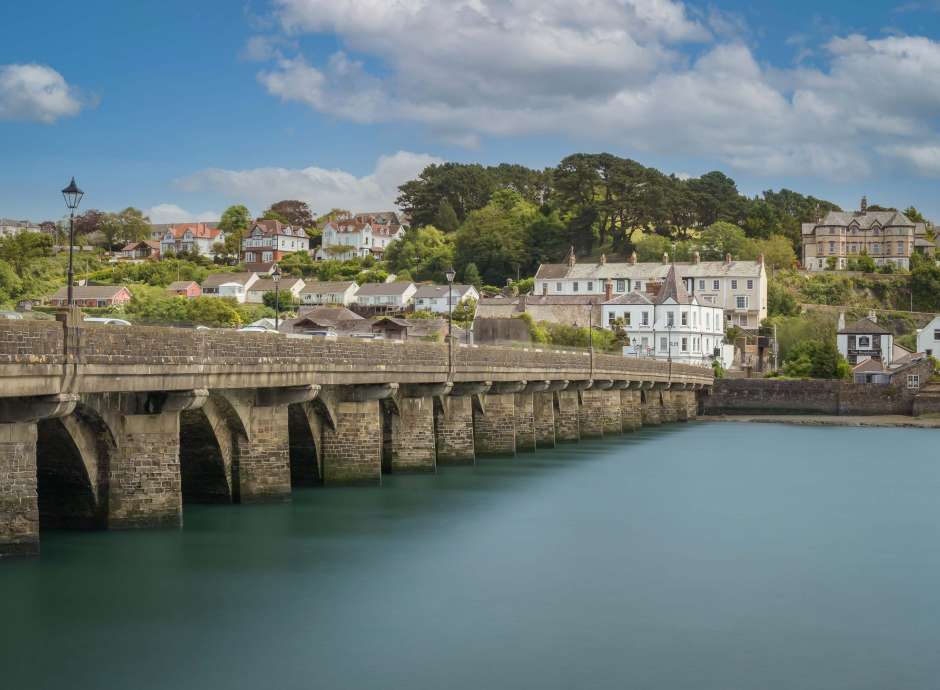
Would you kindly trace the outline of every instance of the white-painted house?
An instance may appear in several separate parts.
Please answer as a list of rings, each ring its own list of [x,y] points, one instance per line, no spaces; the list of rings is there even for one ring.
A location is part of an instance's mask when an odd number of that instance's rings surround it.
[[[894,357],[894,336],[890,331],[877,323],[877,318],[873,312],[867,317],[847,326],[843,324],[844,316],[840,316],[840,322],[837,332],[837,347],[840,353],[853,366],[867,359],[880,362],[885,366],[891,365]]]
[[[479,302],[480,297],[479,293],[474,286],[453,284],[452,288],[447,285],[425,285],[418,287],[414,295],[415,311],[428,311],[433,313],[446,314],[450,311],[449,298],[453,298],[453,307],[469,300]]]
[[[940,315],[937,315],[924,327],[917,332],[917,352],[924,353],[931,356],[940,358]]]
[[[412,303],[414,295],[417,289],[413,283],[407,282],[392,282],[388,283],[367,283],[360,286],[356,294],[356,301],[359,306],[374,309],[382,309],[390,311],[396,311],[405,309]]]
[[[248,289],[260,278],[255,272],[242,272],[238,273],[216,273],[208,275],[201,285],[202,295],[209,297],[231,297],[241,304],[246,301]]]
[[[374,256],[377,260],[382,258],[385,250],[390,243],[404,235],[404,227],[398,223],[382,222],[376,218],[363,214],[352,217],[342,218],[330,222],[323,228],[322,245],[317,251],[315,256],[318,260],[327,259],[347,260],[358,257]]]
[[[679,278],[675,267],[671,267],[657,294],[652,296],[640,291],[635,291],[609,299],[602,304],[603,326],[612,330],[620,322],[630,343],[623,348],[626,356],[643,356],[689,364],[709,366],[724,339],[724,313],[720,303],[690,294]]]
[[[337,305],[347,306],[355,302],[356,293],[359,287],[355,281],[309,281],[300,292],[300,302],[305,305]]]
[[[269,278],[264,278],[256,281],[247,288],[245,302],[252,303],[263,304],[264,293],[275,292],[275,285],[273,279]],[[299,296],[305,284],[302,279],[294,277],[282,277],[279,281],[277,288],[279,292],[285,293],[289,291],[295,300],[299,302]]]

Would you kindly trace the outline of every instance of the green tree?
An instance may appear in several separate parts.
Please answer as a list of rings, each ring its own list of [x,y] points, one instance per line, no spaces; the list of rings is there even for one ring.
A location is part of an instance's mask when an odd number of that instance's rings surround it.
[[[273,291],[265,292],[262,296],[262,303],[270,309],[277,309],[278,304],[281,312],[290,311],[294,311],[298,304],[292,292],[288,290],[279,290],[277,294]]]
[[[838,351],[834,341],[818,341],[812,340],[799,343],[791,348],[783,365],[784,374],[791,377],[826,379],[843,379],[849,376],[852,369]]]
[[[312,228],[316,225],[316,221],[310,208],[307,203],[299,200],[284,200],[273,203],[265,214],[270,214],[273,218],[290,225],[306,229]]]
[[[702,250],[703,258],[716,261],[723,260],[728,253],[734,258],[740,258],[747,244],[747,239],[743,230],[736,225],[723,221],[718,221],[708,226],[701,234]]]
[[[384,258],[391,272],[396,273],[407,270],[411,273],[413,279],[421,281],[431,280],[442,283],[445,279],[444,273],[454,264],[454,238],[431,226],[408,229],[401,238],[390,243],[384,254]]]
[[[490,284],[504,284],[507,278],[516,276],[526,260],[525,247],[526,229],[535,218],[537,212],[533,205],[523,200],[519,193],[509,190],[498,190],[486,206],[471,213],[456,234],[455,261],[458,270],[463,270],[470,262],[483,267],[482,274],[483,281]]]
[[[225,235],[224,243],[226,254],[232,257],[238,257],[241,249],[241,242],[252,221],[250,212],[245,205],[234,205],[227,208],[223,213],[218,227]]]
[[[471,262],[464,267],[462,274],[464,284],[471,285],[475,287],[479,290],[482,284],[482,279],[475,263]]]
[[[636,245],[636,250],[639,262],[658,262],[662,260],[664,254],[668,254],[671,249],[671,243],[668,238],[655,234],[646,234]]]
[[[794,316],[799,314],[801,310],[800,306],[794,296],[782,285],[778,281],[771,280],[768,284],[768,312],[770,316],[782,315],[783,316]]]
[[[439,204],[437,212],[434,219],[434,226],[445,232],[453,232],[459,227],[459,221],[455,212],[450,202],[446,199],[442,199]]]
[[[38,233],[24,232],[0,240],[0,259],[8,263],[16,272],[19,276],[23,277],[26,267],[32,264],[41,258],[51,256],[53,240],[50,236]]]
[[[425,168],[416,180],[409,181],[399,187],[400,193],[396,201],[397,205],[411,217],[412,225],[416,227],[434,224],[442,201],[447,201],[461,224],[471,212],[485,206],[496,189],[497,184],[491,171],[478,164],[464,164],[449,162],[441,164],[432,164]]]
[[[940,311],[940,269],[932,259],[922,257],[920,254],[914,253],[911,258],[912,269],[910,279],[910,288],[912,292],[914,310],[931,312]]]
[[[792,244],[788,238],[782,235],[775,234],[765,239],[750,239],[746,240],[740,254],[740,259],[755,260],[763,253],[765,265],[777,269],[792,269],[796,264],[796,255]]]
[[[104,237],[107,249],[114,249],[116,245],[123,245],[127,243],[144,239],[149,236],[150,228],[149,220],[139,209],[129,207],[118,213],[108,213],[99,221],[98,230]]]

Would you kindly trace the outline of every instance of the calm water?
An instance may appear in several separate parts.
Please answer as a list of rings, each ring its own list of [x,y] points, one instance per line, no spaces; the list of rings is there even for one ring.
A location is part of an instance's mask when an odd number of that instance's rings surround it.
[[[417,477],[393,477],[380,489],[315,489],[295,492],[292,505],[185,508],[185,530],[124,533],[47,533],[41,560],[0,562],[0,687],[6,688],[397,689],[653,688],[667,690],[934,688],[940,686],[940,485],[937,432],[926,430],[828,429],[759,425],[697,424],[665,428]]]

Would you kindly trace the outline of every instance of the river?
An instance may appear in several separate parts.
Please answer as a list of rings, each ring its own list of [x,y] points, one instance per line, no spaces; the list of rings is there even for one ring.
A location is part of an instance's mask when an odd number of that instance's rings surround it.
[[[482,460],[473,468],[444,468],[435,476],[390,476],[376,488],[295,490],[292,503],[266,506],[186,506],[184,530],[43,533],[41,559],[0,561],[0,686],[11,689],[344,689],[473,690],[585,688],[846,690],[936,688],[940,676],[940,463],[935,430],[789,427],[763,424],[698,423],[671,426],[504,459]]]

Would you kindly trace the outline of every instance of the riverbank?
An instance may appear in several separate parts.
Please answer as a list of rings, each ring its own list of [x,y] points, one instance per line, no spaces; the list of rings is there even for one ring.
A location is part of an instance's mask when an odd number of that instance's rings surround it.
[[[772,423],[811,426],[847,426],[870,427],[927,428],[940,428],[940,417],[914,417],[902,415],[873,415],[869,416],[851,415],[713,415],[699,417],[698,419],[708,421],[732,422]]]

